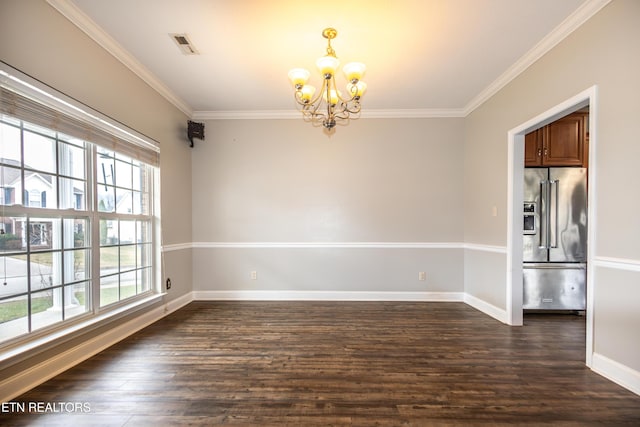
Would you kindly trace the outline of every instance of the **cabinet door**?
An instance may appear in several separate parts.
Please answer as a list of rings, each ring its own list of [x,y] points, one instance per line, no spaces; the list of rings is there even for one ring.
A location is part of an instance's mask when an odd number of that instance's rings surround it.
[[[525,135],[525,166],[538,166],[542,165],[542,130],[539,129],[530,133]]]
[[[550,166],[582,166],[584,162],[584,136],[585,114],[570,114],[554,122],[543,128],[543,164]]]

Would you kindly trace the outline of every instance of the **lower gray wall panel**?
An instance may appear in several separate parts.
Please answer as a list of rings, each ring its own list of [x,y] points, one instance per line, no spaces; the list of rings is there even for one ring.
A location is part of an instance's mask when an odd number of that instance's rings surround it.
[[[478,250],[466,249],[464,257],[464,292],[469,295],[501,309],[506,310],[506,253]]]
[[[640,271],[632,271],[620,269],[598,267],[595,270],[594,309],[594,317],[596,321],[594,327],[594,352],[603,355],[640,373],[640,341],[638,333],[640,329],[640,311],[637,306],[640,299]]]
[[[265,290],[355,292],[463,292],[463,249],[351,248],[196,248],[193,252],[194,291],[238,291]],[[419,272],[426,272],[426,281],[419,280]],[[251,279],[251,271],[257,272],[256,280]]]

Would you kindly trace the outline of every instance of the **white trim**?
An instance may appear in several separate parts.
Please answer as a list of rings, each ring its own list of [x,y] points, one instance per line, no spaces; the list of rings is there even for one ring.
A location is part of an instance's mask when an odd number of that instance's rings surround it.
[[[363,248],[366,249],[463,249],[477,251],[507,254],[507,247],[505,246],[478,244],[479,243],[445,242],[186,242],[188,243],[171,244],[162,246],[162,251],[167,252],[191,249],[216,249],[225,248],[229,249],[274,248],[329,248],[342,249],[346,248],[357,249]]]
[[[507,324],[514,326],[523,326],[523,294],[522,290],[523,276],[522,266],[523,258],[523,239],[522,232],[523,228],[522,215],[524,167],[524,131],[517,133],[509,131],[507,135],[508,152],[507,161],[507,192],[508,196],[507,207],[507,245],[505,294],[506,302]]]
[[[477,251],[486,252],[498,253],[507,254],[507,247],[505,246],[488,245],[472,243],[464,243],[464,249]]]
[[[248,120],[253,119],[260,120],[293,119],[300,119],[301,113],[294,109],[289,110],[262,110],[240,111],[194,111],[191,117],[194,120]]]
[[[589,147],[588,190],[588,209],[587,216],[588,220],[587,235],[587,278],[586,291],[587,295],[586,310],[586,344],[585,348],[586,358],[586,365],[591,368],[594,352],[594,322],[595,292],[596,288],[595,275],[595,264],[597,241],[596,225],[597,215],[597,209],[596,205],[598,186],[597,176],[596,147],[599,140],[598,123],[599,112],[598,97],[598,87],[594,85],[587,90],[589,109],[589,122],[588,127],[590,135]]]
[[[192,242],[191,247],[195,249],[232,248],[240,248],[244,249],[253,248],[329,248],[339,249],[346,248],[383,249],[463,249],[464,243],[448,242],[435,242],[431,243],[427,242]]]
[[[361,118],[366,119],[374,118],[379,119],[408,118],[462,118],[467,115],[464,109],[451,108],[447,109],[432,109],[406,109],[384,110],[378,110],[366,109],[362,111]]]
[[[506,247],[502,246],[487,245],[471,243],[451,242],[191,242],[190,247],[195,249],[232,248],[330,248],[340,249],[347,248],[357,249],[361,248],[370,249],[463,249],[499,253],[507,253]],[[180,248],[187,247],[186,243]]]
[[[464,292],[463,302],[480,311],[494,318],[503,323],[508,323],[507,312],[504,310],[474,296]]]
[[[522,325],[523,320],[522,307],[522,221],[521,217],[522,199],[522,177],[524,169],[524,135],[585,106],[590,106],[589,124],[590,134],[588,179],[589,183],[588,206],[588,231],[586,328],[586,365],[591,366],[593,351],[593,315],[595,282],[593,273],[596,242],[595,225],[597,221],[595,204],[597,188],[596,161],[598,102],[598,87],[594,85],[507,132],[508,155],[508,174],[507,178],[508,196],[506,291],[508,325]]]
[[[228,290],[224,291],[193,291],[193,300],[250,300],[255,301],[266,300],[289,301],[390,301],[455,302],[463,302],[463,293],[459,292],[381,292],[359,291],[308,291],[286,290]]]
[[[620,258],[608,257],[599,257],[594,258],[594,265],[598,267],[602,267],[606,268],[640,272],[640,260],[624,259]]]
[[[131,320],[101,334],[93,337],[61,353],[0,382],[0,402],[7,402],[63,372],[122,340],[192,301],[192,295],[190,293],[185,295],[142,314]]]
[[[548,34],[522,57],[512,65],[500,76],[468,103],[464,108],[464,116],[467,116],[489,99],[522,73],[539,59],[552,49],[583,24],[610,2],[612,0],[587,0],[550,33]]]
[[[194,111],[192,115],[192,119],[197,120],[244,120],[253,119],[258,120],[287,119],[293,119],[298,120],[302,117],[300,112],[294,109],[289,110],[264,110],[242,111]],[[395,110],[363,110],[359,118],[362,119],[383,119],[406,118],[461,118],[466,116],[464,109],[397,109]]]
[[[263,111],[195,111],[117,42],[74,4],[69,0],[47,0],[48,3],[149,85],[162,96],[188,116],[196,120],[235,119],[284,119],[299,118],[300,113],[296,111],[267,110]],[[444,117],[466,117],[510,82],[610,2],[612,0],[587,0],[569,16],[499,77],[462,108],[440,109],[380,110],[363,111],[362,118],[421,118]]]
[[[591,369],[595,372],[629,390],[638,395],[640,395],[640,372],[620,363],[606,357],[598,353],[594,353],[593,356]]]
[[[168,87],[113,38],[72,2],[68,0],[46,0],[49,4],[113,56],[149,85],[153,89],[188,116],[193,114],[192,108]]]
[[[166,252],[170,252],[175,251],[192,249],[194,244],[190,243],[180,243],[178,244],[174,244],[164,245],[163,244],[161,249],[163,253]]]

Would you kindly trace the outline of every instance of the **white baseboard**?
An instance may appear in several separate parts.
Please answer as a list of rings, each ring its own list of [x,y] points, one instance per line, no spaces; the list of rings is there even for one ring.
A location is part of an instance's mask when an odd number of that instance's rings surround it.
[[[485,301],[466,293],[465,292],[463,301],[467,304],[488,315],[498,320],[503,323],[508,324],[508,318],[506,310],[497,307]]]
[[[192,301],[192,293],[185,295],[149,311],[102,334],[93,337],[55,356],[0,382],[0,402],[7,402],[63,372],[122,340]]]
[[[274,290],[232,290],[228,291],[193,291],[193,300],[251,300],[255,301],[259,300],[320,301],[459,301],[463,301],[463,292],[365,292],[351,291],[347,292],[339,291],[312,291]]]
[[[640,372],[597,353],[593,353],[591,369],[595,372],[614,382],[640,396]]]

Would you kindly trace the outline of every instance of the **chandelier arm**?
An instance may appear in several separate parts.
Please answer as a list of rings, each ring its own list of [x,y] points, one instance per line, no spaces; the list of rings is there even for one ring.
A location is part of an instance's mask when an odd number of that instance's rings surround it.
[[[323,118],[325,116],[323,112],[318,112],[322,104],[321,100],[322,96],[322,93],[324,89],[324,82],[323,85],[317,96],[308,104],[307,112],[310,117],[315,119],[319,118]]]
[[[304,107],[302,111],[304,118],[309,121],[316,122],[322,120],[325,116],[323,112],[318,112],[320,104],[313,105],[309,104]]]
[[[361,107],[360,103],[356,101],[353,106],[341,101],[339,110],[335,111],[334,109],[334,118],[342,120],[350,120],[351,115],[357,115],[361,112]]]
[[[345,104],[344,109],[344,111],[346,111],[352,114],[356,114],[360,113],[361,109],[361,105],[359,102],[355,102],[353,105]]]
[[[359,98],[361,98],[357,96],[358,88],[354,85],[349,91],[351,95],[351,97],[347,99],[342,97],[343,96],[339,96],[340,100],[347,104],[352,102],[354,101],[359,102]]]
[[[339,111],[336,111],[334,115],[336,118],[345,119],[350,117],[350,114],[356,114],[356,112],[352,111],[347,108],[348,106],[344,104],[341,104],[341,107]]]
[[[302,91],[300,90],[295,90],[294,93],[294,98],[296,102],[296,105],[303,107],[305,107],[313,104],[317,101],[318,97],[310,101],[306,102],[301,101],[302,97]]]
[[[325,94],[329,89],[329,87],[327,79],[323,79],[322,85],[316,96],[316,97],[313,101],[314,106],[315,104],[314,112],[316,112],[317,116],[324,117],[325,117],[325,113],[317,113],[317,112],[322,104],[322,100],[324,92]]]
[[[294,98],[294,99],[296,103],[296,106],[298,110],[302,111],[302,110],[306,104],[300,100],[301,91],[297,90],[293,92]]]
[[[339,100],[343,103],[347,103],[350,102],[355,98],[346,98],[344,97],[340,94],[338,94],[338,96]]]
[[[326,85],[326,89],[327,117],[330,121],[333,117],[334,113],[333,114],[334,107],[332,107],[331,100],[331,89],[333,88],[337,96],[337,92],[335,89],[335,81],[333,76],[329,79],[325,79]]]
[[[315,98],[311,99],[309,103],[315,105],[321,99],[323,90],[324,90],[324,86],[325,82],[323,80],[323,84],[320,90],[315,94]],[[317,106],[315,109],[317,110]],[[319,106],[319,103],[318,104]]]

